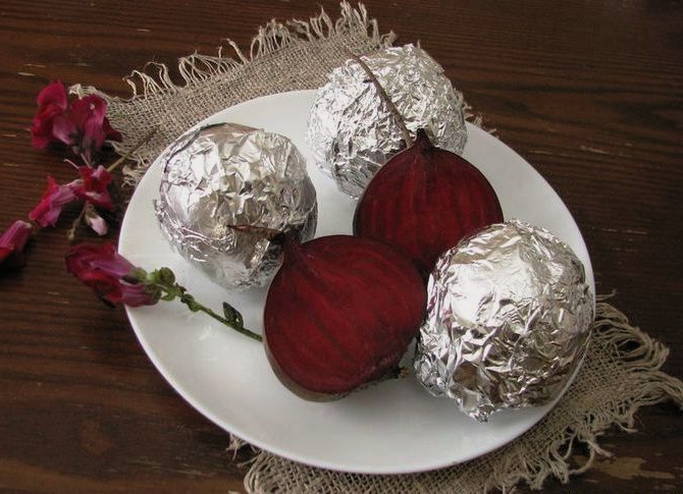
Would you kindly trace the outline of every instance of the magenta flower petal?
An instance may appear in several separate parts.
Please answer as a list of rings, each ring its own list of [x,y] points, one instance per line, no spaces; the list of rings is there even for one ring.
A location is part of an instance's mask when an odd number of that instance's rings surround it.
[[[101,128],[103,126],[107,108],[107,103],[100,97],[96,95],[88,95],[76,100],[72,103],[71,118],[75,125],[82,129],[83,129],[88,121],[92,122]]]
[[[86,151],[92,152],[100,149],[104,143],[106,138],[103,128],[103,124],[95,119],[92,118],[85,121],[83,127],[83,135],[81,147]]]
[[[101,97],[94,95],[88,95],[81,99],[75,101],[72,105],[71,120],[81,132],[82,140],[81,147],[84,152],[90,152],[99,150],[104,143],[106,136],[104,129],[104,121],[107,108],[107,104]]]
[[[76,196],[68,185],[61,185],[57,184],[53,177],[49,176],[47,178],[48,183],[46,188],[40,201],[29,214],[30,219],[37,222],[42,227],[51,226],[55,225],[61,213],[63,206],[76,199]]]
[[[85,221],[90,227],[96,233],[101,236],[106,235],[108,231],[108,225],[104,219],[93,210],[89,210],[85,215]]]
[[[74,274],[86,271],[89,269],[97,269],[107,274],[116,278],[121,278],[130,274],[136,268],[127,260],[118,254],[114,246],[111,242],[101,244],[83,243],[72,248],[67,255],[67,269]]]
[[[60,117],[63,113],[63,110],[53,104],[39,109],[33,119],[31,128],[32,144],[35,148],[44,149],[54,140],[53,132],[55,119]]]
[[[108,120],[105,116],[103,123],[103,130],[106,136],[106,140],[115,141],[119,142],[122,141],[122,134],[118,131],[113,128]]]
[[[73,274],[82,282],[93,289],[100,297],[113,304],[125,304],[130,306],[151,305],[158,301],[158,294],[154,295],[141,280],[137,283],[132,275],[135,268],[131,263],[117,253],[113,243],[105,243],[103,244],[81,244],[74,247],[69,251],[66,257],[67,271]]]
[[[39,108],[33,119],[31,128],[32,140],[34,147],[42,149],[46,148],[49,144],[61,142],[72,148],[76,154],[82,154],[89,163],[93,155],[99,150],[106,140],[122,140],[121,134],[113,128],[106,117],[107,103],[104,99],[96,95],[89,95],[75,100],[69,105],[66,89],[61,82],[55,81],[47,86],[39,93],[37,100]]]
[[[69,146],[74,146],[77,142],[79,134],[79,130],[69,117],[65,114],[62,114],[55,117],[52,122],[51,133],[52,141],[57,140]]]
[[[16,220],[0,237],[0,265],[4,265],[6,261],[15,264],[23,264],[23,256],[21,255],[30,236],[33,228],[30,223],[20,220]]]
[[[68,105],[68,99],[66,89],[61,81],[54,81],[40,91],[37,97],[37,103],[39,107],[50,105],[54,105],[63,110],[66,110]]]
[[[121,303],[132,307],[136,307],[146,305],[154,305],[157,301],[155,298],[151,296],[147,287],[142,284],[130,284],[122,281],[120,288],[121,292],[120,300],[117,300],[110,298],[111,303]]]
[[[113,202],[108,190],[108,187],[112,180],[112,175],[102,165],[94,169],[87,166],[82,166],[78,168],[81,178],[70,183],[68,186],[76,196],[87,201],[96,206],[112,211],[114,207]]]
[[[55,120],[64,115],[68,108],[68,101],[65,87],[61,82],[56,81],[43,88],[36,99],[39,107],[33,119],[31,128],[32,142],[33,146],[40,149],[46,148],[50,143],[56,141],[53,132],[53,128]]]
[[[97,95],[89,95],[73,102],[68,117],[70,121],[77,130],[76,133],[77,138],[72,144],[76,148],[77,152],[83,154],[89,162],[92,155],[98,151],[103,145],[106,139],[120,140],[122,135],[113,129],[106,117],[107,105],[106,101]],[[64,139],[64,129],[60,129],[59,139]]]

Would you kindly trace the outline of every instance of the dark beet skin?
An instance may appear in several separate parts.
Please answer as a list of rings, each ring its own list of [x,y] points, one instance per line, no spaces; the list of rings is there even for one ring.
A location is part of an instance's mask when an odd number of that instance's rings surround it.
[[[412,339],[416,336],[425,314],[426,292],[423,280],[411,261],[391,247],[376,241],[344,235],[335,235],[315,239],[301,245],[288,238],[285,242],[283,264],[269,287],[264,314],[264,341],[271,366],[284,385],[304,399],[322,400],[339,398],[362,385],[380,378],[396,367]]]
[[[414,145],[391,158],[374,176],[356,207],[354,219],[354,235],[383,241],[398,248],[414,261],[424,276],[428,275],[440,254],[454,246],[463,238],[489,225],[503,221],[502,210],[494,189],[479,170],[463,158],[450,152],[433,146],[424,131],[419,131]]]

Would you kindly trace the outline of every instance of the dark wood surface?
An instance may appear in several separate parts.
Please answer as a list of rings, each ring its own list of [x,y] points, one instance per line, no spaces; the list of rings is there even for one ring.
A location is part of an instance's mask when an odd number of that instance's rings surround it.
[[[618,290],[614,302],[640,326],[672,348],[665,370],[678,377],[683,375],[681,252],[682,228],[683,4],[672,0],[524,1],[467,0],[434,2],[372,1],[366,3],[384,31],[393,29],[404,43],[418,40],[445,67],[450,78],[505,142],[531,162],[560,194],[576,218],[589,245],[600,293]],[[41,232],[32,244],[25,270],[0,278],[0,491],[14,492],[241,492],[244,470],[226,454],[227,435],[187,405],[158,374],[138,344],[121,310],[107,309],[65,272],[62,254],[68,246],[63,228]],[[256,27],[272,18],[307,17],[317,12],[319,3],[336,16],[335,1],[147,1],[3,0],[0,4],[0,229],[25,216],[42,192],[46,173],[70,181],[72,172],[54,156],[31,148],[27,129],[35,108],[35,94],[51,79],[92,84],[112,93],[128,94],[121,76],[151,60],[168,63],[191,51],[213,54],[221,38],[229,37],[246,47]],[[612,432],[601,441],[617,457],[599,460],[594,469],[564,485],[554,480],[546,483],[547,492],[683,492],[683,437],[680,412],[672,404],[645,408],[638,414],[637,433]]]

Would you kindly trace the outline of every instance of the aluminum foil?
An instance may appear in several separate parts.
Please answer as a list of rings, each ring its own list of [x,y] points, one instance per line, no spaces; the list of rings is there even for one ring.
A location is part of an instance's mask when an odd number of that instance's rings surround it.
[[[279,265],[282,249],[257,235],[235,231],[230,225],[251,225],[281,230],[297,230],[303,242],[314,236],[317,220],[316,192],[307,174],[304,159],[290,139],[277,134],[228,123],[204,127],[181,136],[162,158],[165,162],[160,187],[160,198],[155,203],[155,211],[162,230],[173,247],[189,261],[199,267],[220,284],[229,287],[246,288],[265,284]]]
[[[312,152],[316,164],[333,177],[342,191],[358,198],[374,174],[392,155],[405,147],[394,117],[390,114],[374,86],[358,63],[351,59],[328,74],[328,83],[318,90],[308,119],[307,143]],[[461,153],[467,140],[464,116],[464,103],[462,95],[454,89],[441,67],[423,50],[410,44],[400,47],[386,48],[363,58],[398,109],[412,134],[424,127],[433,143],[455,153]]]
[[[500,224],[496,224],[462,241],[439,258],[429,280],[427,318],[421,329],[415,364],[417,379],[434,395],[452,398],[464,413],[482,422],[499,409],[542,405],[554,399],[564,387],[585,353],[594,314],[594,303],[583,265],[570,248],[547,231],[516,220]]]

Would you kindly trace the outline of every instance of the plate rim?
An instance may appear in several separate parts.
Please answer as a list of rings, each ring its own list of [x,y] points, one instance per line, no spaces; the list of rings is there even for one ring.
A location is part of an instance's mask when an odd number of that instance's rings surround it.
[[[418,473],[447,467],[464,463],[492,452],[517,439],[532,428],[554,408],[574,381],[584,362],[583,357],[559,395],[549,403],[537,408],[547,408],[544,412],[528,424],[525,429],[501,442],[454,461],[447,459],[441,462],[432,462],[428,464],[404,467],[396,467],[350,468],[304,455],[298,455],[245,434],[233,432],[224,419],[203,406],[192,394],[176,381],[172,371],[162,364],[157,354],[144,336],[141,328],[135,318],[135,311],[140,309],[125,306],[125,312],[139,342],[147,356],[164,379],[186,402],[201,414],[223,430],[263,450],[292,461],[315,467],[347,473],[366,474],[380,474],[385,475]],[[503,146],[508,153],[512,153],[525,163],[529,168],[557,197],[561,206],[572,220],[579,236],[579,245],[588,261],[585,266],[593,292],[595,305],[595,278],[589,253],[582,233],[569,209],[557,192],[539,172],[524,158],[512,148],[492,134],[466,121],[468,133],[479,132],[492,139],[498,145]],[[201,126],[221,113],[246,105],[253,104],[254,101],[280,98],[284,96],[298,96],[309,95],[316,90],[295,90],[257,97],[220,110],[202,120],[181,133],[181,135]],[[138,184],[149,178],[148,172],[162,155],[173,145],[173,140],[152,162]],[[125,226],[129,217],[129,210],[127,209],[121,224],[118,246],[122,244],[121,239],[125,237]],[[131,199],[137,194],[137,186]]]

